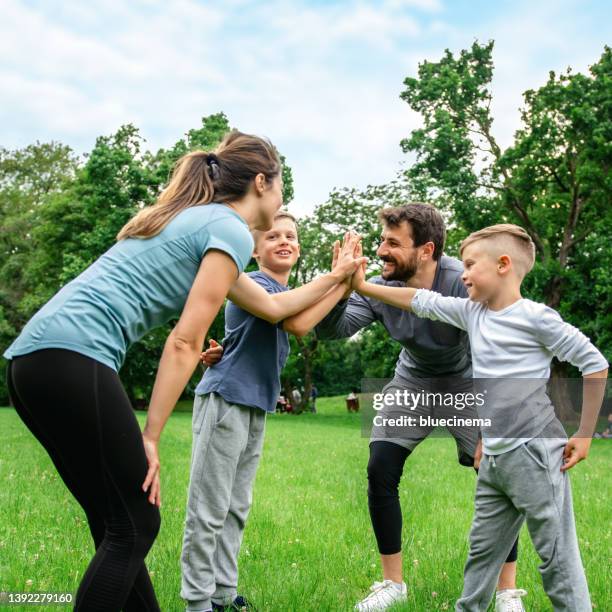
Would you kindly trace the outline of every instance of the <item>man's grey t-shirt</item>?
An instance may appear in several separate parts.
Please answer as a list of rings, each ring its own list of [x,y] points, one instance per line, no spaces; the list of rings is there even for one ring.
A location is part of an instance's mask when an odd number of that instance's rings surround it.
[[[225,325],[224,352],[221,361],[216,365],[207,369],[195,392],[199,395],[215,392],[222,396],[228,403],[259,408],[268,412],[274,412],[280,391],[280,375],[289,353],[288,335],[282,328],[282,324],[274,325],[245,311],[228,300],[225,312]],[[280,283],[263,272],[248,273],[251,278],[271,294],[287,291],[288,287]]]
[[[408,380],[416,378],[471,377],[471,358],[468,338],[465,332],[447,324],[420,318],[407,311],[361,295],[353,293],[348,300],[338,304],[316,328],[318,337],[324,339],[351,337],[358,331],[376,321],[380,321],[393,339],[401,343],[403,347],[396,364],[395,377]],[[463,264],[455,258],[440,256],[431,290],[446,296],[469,297],[461,279]],[[406,283],[399,281],[386,281],[379,277],[373,277],[370,282],[387,286],[406,287]]]

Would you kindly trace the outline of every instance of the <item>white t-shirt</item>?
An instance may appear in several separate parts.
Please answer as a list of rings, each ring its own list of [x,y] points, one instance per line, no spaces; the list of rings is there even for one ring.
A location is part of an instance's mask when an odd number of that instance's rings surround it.
[[[502,415],[499,411],[525,407],[530,410],[529,431],[539,433],[538,426],[544,427],[554,416],[554,410],[548,398],[544,402],[542,392],[550,374],[550,363],[554,356],[579,368],[583,376],[608,368],[607,361],[582,332],[562,320],[559,314],[551,308],[527,299],[522,299],[499,311],[490,310],[486,305],[466,298],[446,297],[428,290],[418,290],[412,301],[412,310],[417,316],[445,322],[467,331],[471,345],[473,377],[477,379],[494,379],[506,382],[503,392],[495,399],[489,398],[485,411],[498,418],[511,429],[507,438],[490,437],[483,429],[484,453],[499,454],[517,447],[534,436],[522,437],[517,435],[521,430],[525,431],[525,417],[521,417],[522,424],[516,422],[517,416],[510,425],[509,415]],[[522,384],[512,383],[512,379],[530,379]]]

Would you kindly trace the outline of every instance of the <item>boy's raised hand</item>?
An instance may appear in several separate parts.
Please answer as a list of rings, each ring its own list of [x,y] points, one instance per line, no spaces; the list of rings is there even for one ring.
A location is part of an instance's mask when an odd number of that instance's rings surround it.
[[[579,462],[587,458],[592,441],[592,437],[571,437],[568,441],[565,447],[563,457],[563,464],[560,471],[566,471],[570,469]]]
[[[333,271],[336,267],[341,247],[340,243],[337,239],[334,243],[332,250],[332,263],[331,268]],[[351,277],[348,275],[342,283],[345,287],[345,292],[342,299],[348,299],[348,298],[352,292],[351,281]]]
[[[218,363],[221,359],[223,355],[223,346],[219,345],[214,339],[209,339],[209,348],[201,353],[200,358],[203,364],[209,367],[213,366]]]

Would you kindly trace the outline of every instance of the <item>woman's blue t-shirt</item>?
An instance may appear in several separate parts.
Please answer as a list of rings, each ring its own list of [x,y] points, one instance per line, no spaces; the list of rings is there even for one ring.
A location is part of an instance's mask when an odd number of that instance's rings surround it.
[[[253,241],[246,222],[234,211],[221,203],[190,207],[180,213],[156,236],[146,239],[129,238],[119,241],[87,269],[60,290],[26,325],[19,336],[5,352],[4,357],[8,359],[46,348],[65,348],[90,357],[118,371],[122,364],[128,347],[151,329],[161,325],[181,313],[204,254],[211,249],[223,251],[233,258],[240,274],[249,261],[253,250]]]

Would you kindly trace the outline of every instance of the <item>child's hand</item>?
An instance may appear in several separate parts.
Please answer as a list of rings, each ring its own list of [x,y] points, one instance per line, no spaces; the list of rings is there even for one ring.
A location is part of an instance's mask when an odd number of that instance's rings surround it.
[[[336,268],[340,252],[340,243],[337,239],[334,243],[333,248],[332,262],[331,269],[333,270]],[[342,283],[345,287],[345,291],[343,299],[348,299],[348,298],[352,292],[351,281],[351,277],[346,277]]]
[[[563,458],[564,462],[561,468],[561,471],[566,471],[570,469],[579,462],[587,458],[591,444],[593,438],[587,437],[571,437],[565,446]]]
[[[218,363],[221,359],[223,355],[223,347],[217,343],[213,338],[209,342],[209,348],[202,352],[200,356],[201,360],[203,364],[209,367],[213,366]]]

